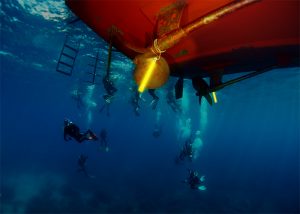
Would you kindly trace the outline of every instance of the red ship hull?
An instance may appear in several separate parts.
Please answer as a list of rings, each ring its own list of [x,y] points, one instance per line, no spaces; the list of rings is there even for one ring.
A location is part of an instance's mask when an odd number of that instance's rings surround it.
[[[299,16],[300,0],[263,0],[234,12],[198,29],[163,54],[169,64],[172,76],[183,76],[188,79],[197,76],[213,76],[216,71],[224,74],[259,70],[268,67],[292,67],[299,66],[300,58],[299,54],[300,42]],[[145,48],[151,46],[155,37],[157,14],[163,9],[175,3],[171,0],[154,1],[150,0],[66,0],[66,4],[74,13],[103,39],[109,41],[109,30],[113,25],[122,33],[122,41],[117,41],[112,45],[133,60],[139,53],[122,44],[125,43],[137,47]],[[204,15],[233,1],[229,0],[202,1],[196,0],[189,0],[183,10],[180,25],[183,26]]]

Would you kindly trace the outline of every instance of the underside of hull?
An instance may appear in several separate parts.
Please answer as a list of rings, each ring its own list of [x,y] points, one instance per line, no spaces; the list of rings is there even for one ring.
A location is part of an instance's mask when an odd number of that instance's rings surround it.
[[[236,11],[198,29],[162,54],[169,64],[172,76],[180,76],[186,78],[212,76],[218,73],[225,74],[258,70],[273,66],[278,67],[290,67],[299,66],[300,59],[299,54],[300,43],[299,16],[300,0],[294,0],[280,1],[276,0],[261,0],[254,4]],[[167,32],[185,25],[229,3],[237,1],[227,0],[202,1],[196,0],[180,1],[183,6],[180,15],[173,17],[170,11],[175,11],[179,1],[165,0],[156,1],[146,0],[66,0],[66,3],[77,16],[106,41],[110,40],[110,29],[114,28],[118,34],[113,41],[113,46],[132,59],[139,55],[143,50],[152,45],[154,40]],[[167,22],[166,29],[157,29],[161,21]],[[160,18],[165,15],[165,19]]]

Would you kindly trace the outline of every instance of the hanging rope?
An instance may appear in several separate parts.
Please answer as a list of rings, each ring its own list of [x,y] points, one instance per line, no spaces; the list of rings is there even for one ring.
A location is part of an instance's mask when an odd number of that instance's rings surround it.
[[[153,45],[154,49],[154,53],[155,53],[157,57],[156,56],[156,60],[159,60],[161,56],[161,54],[165,52],[167,50],[160,50],[159,45],[158,47],[157,39],[155,39]]]

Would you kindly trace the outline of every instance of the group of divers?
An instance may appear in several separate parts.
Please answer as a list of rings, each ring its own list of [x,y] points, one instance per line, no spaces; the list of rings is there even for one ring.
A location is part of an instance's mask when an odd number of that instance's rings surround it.
[[[85,132],[82,132],[78,126],[69,119],[64,119],[64,140],[67,141],[74,140],[79,143],[83,143],[85,141],[100,141],[101,148],[105,151],[109,151],[108,143],[107,138],[107,133],[106,129],[102,129],[98,138],[96,134],[89,129]],[[175,163],[178,164],[187,160],[187,161],[191,162],[195,155],[195,151],[193,144],[195,141],[195,137],[190,136],[185,142],[182,147],[179,153],[175,159]],[[207,190],[204,184],[205,176],[200,176],[198,172],[192,169],[188,169],[188,174],[186,179],[182,182],[188,184],[191,189],[202,190]],[[109,117],[109,106],[111,103],[112,99],[117,91],[112,81],[107,77],[103,77],[103,83],[106,93],[103,97],[105,103],[100,109],[100,113],[107,107],[107,114]],[[140,108],[139,102],[142,98],[136,88],[132,89],[130,89],[133,93],[130,104],[131,103],[134,109],[134,112],[137,117],[141,114],[139,112]],[[181,112],[181,107],[176,100],[172,90],[168,90],[166,96],[167,104],[171,107],[174,112]],[[82,172],[85,176],[91,178],[93,177],[87,171],[86,167],[87,155],[81,154],[78,158],[78,172]],[[152,102],[151,103],[152,109],[156,109],[157,104],[160,98],[155,94],[155,90],[150,89],[148,92],[152,98]],[[160,137],[161,131],[161,127],[156,123],[152,135],[156,138]],[[77,94],[77,102],[82,102],[79,94]]]

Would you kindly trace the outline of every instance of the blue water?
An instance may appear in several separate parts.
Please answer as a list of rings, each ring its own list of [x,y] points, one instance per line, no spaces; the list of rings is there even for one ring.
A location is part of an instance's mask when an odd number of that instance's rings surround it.
[[[66,25],[64,21],[69,15],[63,1],[23,0],[11,1],[5,0],[1,2],[1,146],[1,213],[299,213],[299,190],[300,70],[296,68],[275,70],[225,88],[218,93],[218,103],[211,107],[205,102],[199,105],[189,80],[185,81],[184,98],[181,102],[184,114],[174,113],[165,100],[166,86],[157,92],[161,100],[155,112],[150,107],[151,98],[146,94],[142,95],[145,100],[141,102],[141,117],[136,117],[129,102],[132,93],[129,89],[132,85],[131,74],[134,67],[130,60],[119,53],[114,53],[113,57],[112,70],[118,92],[112,104],[110,117],[98,111],[103,104],[102,96],[104,92],[100,76],[99,83],[92,87],[84,82],[90,78],[86,73],[91,71],[88,54],[95,55],[98,47],[103,54],[100,65],[99,74],[103,75],[106,66],[107,44],[81,23],[77,24],[76,35],[82,35],[82,44],[72,78],[56,72],[55,68],[64,41]],[[98,134],[103,127],[108,131],[109,152],[99,151],[99,144],[94,142],[79,144],[74,141],[63,142],[63,118],[69,118],[84,130],[90,128]],[[184,130],[193,134],[200,129],[203,146],[196,160],[177,165],[173,162],[184,142],[179,136],[185,121],[191,118],[191,126]],[[190,167],[206,177],[205,185],[207,189],[203,191],[192,190],[183,182]],[[88,155],[87,170],[95,178],[88,178],[77,171],[77,159],[80,154]],[[79,108],[72,95],[75,89],[83,93],[84,105]],[[160,138],[153,138],[152,132],[157,122],[163,128]]]

